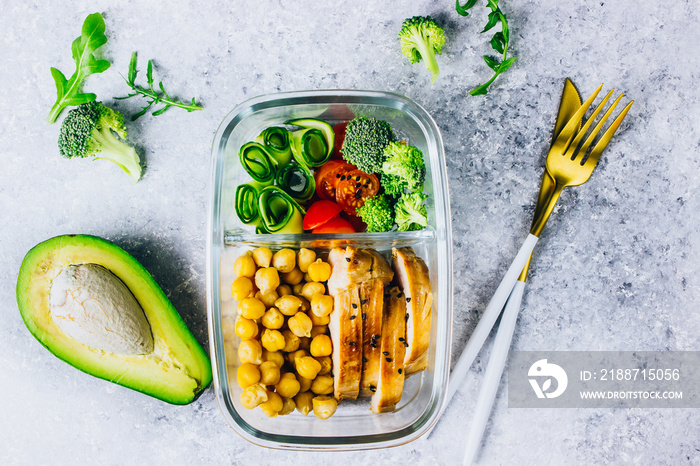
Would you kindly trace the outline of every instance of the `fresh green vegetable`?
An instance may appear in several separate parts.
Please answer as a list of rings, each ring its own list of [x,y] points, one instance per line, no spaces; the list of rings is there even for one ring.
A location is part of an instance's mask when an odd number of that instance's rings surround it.
[[[386,192],[394,197],[401,195],[405,190],[414,191],[421,191],[425,179],[426,169],[422,153],[418,148],[401,143],[393,142],[388,145],[384,150],[385,160],[382,165],[382,182]]]
[[[367,173],[376,173],[380,172],[384,158],[384,148],[391,142],[397,140],[390,125],[386,121],[373,118],[361,117],[357,117],[350,121],[347,126],[345,140],[343,144],[342,151],[343,158],[348,162],[356,166],[361,170]]]
[[[202,107],[196,104],[194,96],[190,103],[183,103],[176,98],[169,95],[165,90],[162,81],[158,82],[159,92],[154,88],[153,69],[152,60],[148,61],[146,73],[148,88],[135,84],[135,80],[138,73],[137,66],[137,55],[134,51],[132,54],[127,78],[125,78],[127,85],[131,88],[133,92],[124,97],[115,97],[115,99],[124,100],[139,95],[143,96],[146,100],[147,104],[143,106],[141,111],[131,117],[132,122],[146,113],[154,105],[162,104],[162,107],[152,112],[153,117],[160,115],[172,107],[182,108],[188,112],[202,110]]]
[[[260,218],[258,204],[259,194],[262,187],[259,183],[253,181],[248,183],[242,184],[237,187],[235,197],[235,209],[238,216],[242,223],[247,224],[258,224]]]
[[[421,192],[405,193],[394,206],[395,212],[395,219],[398,226],[398,231],[410,231],[419,230],[427,227],[427,211],[426,206],[422,204],[428,197]]]
[[[366,199],[364,205],[357,208],[357,213],[367,225],[367,232],[386,232],[391,230],[394,224],[394,214],[391,207],[386,199],[382,194]]]
[[[500,61],[496,58],[485,55],[483,57],[488,67],[494,71],[493,77],[485,83],[470,91],[470,95],[484,95],[488,93],[488,88],[493,82],[497,76],[508,70],[518,57],[514,57],[507,58],[509,42],[509,28],[507,18],[498,5],[498,0],[487,0],[487,6],[491,9],[486,26],[481,32],[487,32],[499,23],[501,24],[501,31],[496,32],[490,41],[491,47],[501,55]],[[459,0],[456,0],[456,9],[459,14],[463,16],[468,16],[468,10],[475,6],[478,0],[468,0],[464,5],[460,5]]]
[[[91,93],[82,93],[81,88],[84,81],[89,75],[103,72],[108,69],[110,65],[109,61],[95,58],[94,52],[108,41],[105,35],[105,23],[100,13],[94,13],[87,16],[82,27],[81,36],[74,40],[71,47],[73,59],[76,64],[76,69],[70,79],[66,79],[63,73],[55,68],[51,67],[51,73],[56,85],[57,93],[57,100],[51,109],[47,119],[48,123],[54,123],[65,107],[74,106],[94,101],[97,95]]]
[[[277,161],[272,158],[263,145],[256,142],[250,142],[243,145],[239,152],[239,158],[242,166],[254,180],[260,183],[264,186],[271,185],[274,180],[277,167]]]
[[[280,188],[286,192],[295,200],[302,203],[307,201],[311,198],[315,191],[315,185],[314,176],[308,168],[295,162],[291,162],[281,167],[277,172],[275,178],[275,184]]]
[[[305,211],[300,205],[285,192],[279,188],[274,186],[267,186],[260,191],[258,202],[258,207],[262,221],[258,230],[271,233],[280,233],[297,234],[303,232],[302,222]]]
[[[126,144],[112,133],[119,135],[122,139],[126,139],[126,130],[122,114],[113,110],[99,102],[94,102],[84,103],[69,112],[62,124],[58,142],[59,150],[62,156],[67,158],[80,157],[78,158],[93,157],[97,160],[107,160],[116,164],[137,182],[140,178],[141,172],[140,159],[134,148]]]
[[[415,16],[405,20],[398,35],[400,39],[401,51],[408,58],[412,64],[418,63],[422,59],[425,63],[427,70],[432,73],[432,77],[431,82],[434,83],[439,75],[439,69],[435,54],[441,54],[445,41],[444,29],[439,25],[429,16]]]
[[[303,129],[295,131],[291,134],[292,139],[291,143],[292,153],[297,162],[308,167],[320,167],[329,159],[334,147],[334,134],[331,125],[321,120],[313,119],[298,119],[286,121],[286,124],[297,126]]]
[[[314,167],[320,166],[329,159],[333,151],[335,140],[335,136],[332,125],[322,120],[311,118],[304,118],[300,119],[287,120],[286,124],[289,125],[297,126],[304,129],[314,129],[322,132],[325,141],[326,151],[325,158],[321,160],[314,160],[315,165],[307,165]],[[303,143],[301,147],[305,147]]]
[[[292,157],[289,132],[284,128],[276,126],[266,128],[258,137],[254,140],[266,147],[268,154],[273,157],[277,162],[279,166],[283,166],[287,164],[291,161]]]

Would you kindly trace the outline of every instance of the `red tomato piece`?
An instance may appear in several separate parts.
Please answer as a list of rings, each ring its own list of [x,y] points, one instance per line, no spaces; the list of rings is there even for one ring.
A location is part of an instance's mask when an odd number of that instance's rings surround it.
[[[336,202],[349,214],[356,215],[356,209],[364,205],[366,199],[375,196],[379,190],[379,181],[376,175],[372,174],[368,174],[360,170],[353,170],[344,175],[345,178],[341,177],[341,180],[336,189]]]
[[[355,166],[341,160],[331,160],[324,164],[315,174],[316,192],[321,199],[335,201],[337,185],[346,173],[356,169]]]
[[[334,136],[334,149],[330,159],[335,160],[341,160],[342,156],[340,150],[342,147],[345,138],[346,130],[348,122],[344,122],[333,126]]]
[[[303,219],[303,230],[312,230],[317,227],[324,224],[337,215],[344,209],[334,202],[326,200],[319,200],[311,205],[307,210],[307,212]]]
[[[334,217],[327,222],[313,229],[312,233],[355,233],[356,231],[348,221],[342,218],[338,217]]]

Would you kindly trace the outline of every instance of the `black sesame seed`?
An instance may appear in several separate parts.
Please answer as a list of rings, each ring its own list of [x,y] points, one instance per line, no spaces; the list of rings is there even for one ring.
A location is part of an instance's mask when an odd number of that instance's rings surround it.
[[[335,175],[337,179],[338,178],[341,178],[341,176],[339,173]]]
[[[400,291],[397,295],[397,298],[401,298],[403,295]]]
[[[369,184],[365,184],[364,187],[365,188],[369,188],[370,185]]]
[[[366,315],[367,317],[366,313],[362,313],[362,319],[365,320],[366,320]]]
[[[351,259],[348,257],[346,257],[346,261],[349,262],[351,262]]]
[[[341,181],[344,181],[346,179],[345,175],[343,175],[340,177]]]
[[[409,314],[406,314],[405,317],[406,322],[409,318]]]
[[[360,176],[356,176],[356,181],[360,181],[361,179],[361,177]]]
[[[377,347],[376,341],[375,343],[374,341],[370,343],[370,345],[371,347],[376,349]]]
[[[398,369],[398,374],[402,374],[402,372],[403,372],[401,368]]]
[[[376,392],[376,387],[374,385],[370,385],[369,387],[370,391],[375,392]]]
[[[363,299],[362,301],[361,299],[361,304],[363,305],[368,303],[369,300],[367,299]]]
[[[404,342],[406,340],[402,337],[398,338],[398,341]]]
[[[369,360],[365,357],[362,358],[363,363],[367,363],[368,361]]]
[[[356,303],[352,303],[352,307],[353,309],[357,309],[357,305]]]
[[[349,319],[352,320],[353,320],[357,317],[355,315],[351,315]]]
[[[404,341],[403,343],[405,347],[409,347],[409,344],[408,343]]]
[[[369,270],[368,270],[370,273],[373,272],[373,268],[369,268]]]
[[[355,194],[355,199],[361,199],[362,197],[362,193],[361,189],[358,189],[356,193]]]
[[[359,188],[363,185],[361,183],[356,183],[355,188]]]
[[[389,354],[389,353],[388,351],[384,351],[382,354],[386,356],[390,355]]]
[[[410,297],[407,297],[406,300],[407,303],[410,303],[411,299]]]
[[[391,363],[392,361],[392,359],[387,357],[388,358],[385,358],[387,362]]]
[[[350,346],[355,346],[356,344],[356,342],[352,341],[348,343]]]

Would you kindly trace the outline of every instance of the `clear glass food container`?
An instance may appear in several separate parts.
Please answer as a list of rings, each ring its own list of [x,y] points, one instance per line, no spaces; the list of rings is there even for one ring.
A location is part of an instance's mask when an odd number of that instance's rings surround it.
[[[378,448],[404,444],[426,433],[434,426],[445,402],[450,362],[452,311],[452,247],[449,196],[442,139],[435,122],[423,108],[400,94],[370,91],[329,90],[284,93],[254,98],[236,107],[222,122],[215,136],[212,151],[212,175],[207,246],[207,291],[209,334],[216,396],[225,419],[237,433],[254,444],[273,448],[316,450],[348,450]],[[427,369],[406,379],[402,399],[394,412],[373,415],[368,398],[341,402],[335,414],[327,420],[319,420],[312,413],[304,417],[296,411],[289,415],[269,418],[258,409],[245,410],[240,403],[241,390],[236,382],[238,338],[233,331],[237,303],[232,299],[233,261],[244,252],[263,245],[275,250],[284,247],[314,247],[321,250],[343,244],[370,247],[390,257],[392,247],[411,246],[428,265],[433,293],[431,336]],[[334,124],[351,119],[355,115],[369,116],[389,121],[399,139],[418,147],[424,154],[427,171],[424,191],[427,195],[428,229],[415,232],[364,233],[344,234],[256,234],[239,220],[234,209],[235,188],[251,179],[240,165],[238,151],[243,144],[253,140],[267,126],[280,125],[291,118],[314,117]]]

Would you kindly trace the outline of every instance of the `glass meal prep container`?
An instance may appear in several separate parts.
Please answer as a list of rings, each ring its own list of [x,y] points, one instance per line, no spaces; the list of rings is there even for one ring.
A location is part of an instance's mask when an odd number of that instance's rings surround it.
[[[395,446],[409,442],[428,432],[435,424],[445,402],[450,362],[452,307],[452,257],[451,220],[443,144],[436,124],[424,109],[402,95],[371,91],[328,90],[284,93],[254,98],[236,107],[222,122],[215,136],[212,151],[212,175],[207,246],[207,292],[209,335],[216,397],[224,416],[233,429],[245,439],[260,446],[288,449],[317,450],[352,450]],[[347,244],[375,249],[390,258],[392,247],[411,246],[429,267],[433,298],[431,333],[427,369],[406,378],[402,398],[394,412],[379,414],[371,413],[369,398],[340,402],[336,413],[327,420],[318,419],[311,413],[305,417],[296,411],[288,415],[269,418],[260,409],[246,410],[240,403],[241,390],[236,382],[238,336],[232,331],[237,305],[231,294],[234,260],[246,251],[263,245],[271,249],[308,247],[327,252],[330,247]],[[390,122],[398,139],[417,147],[423,152],[427,170],[424,191],[427,195],[428,228],[420,231],[405,232],[335,234],[256,234],[238,219],[234,208],[235,188],[251,179],[239,162],[239,148],[269,126],[278,126],[293,118],[318,118],[334,124],[350,120],[355,115],[370,116]]]

